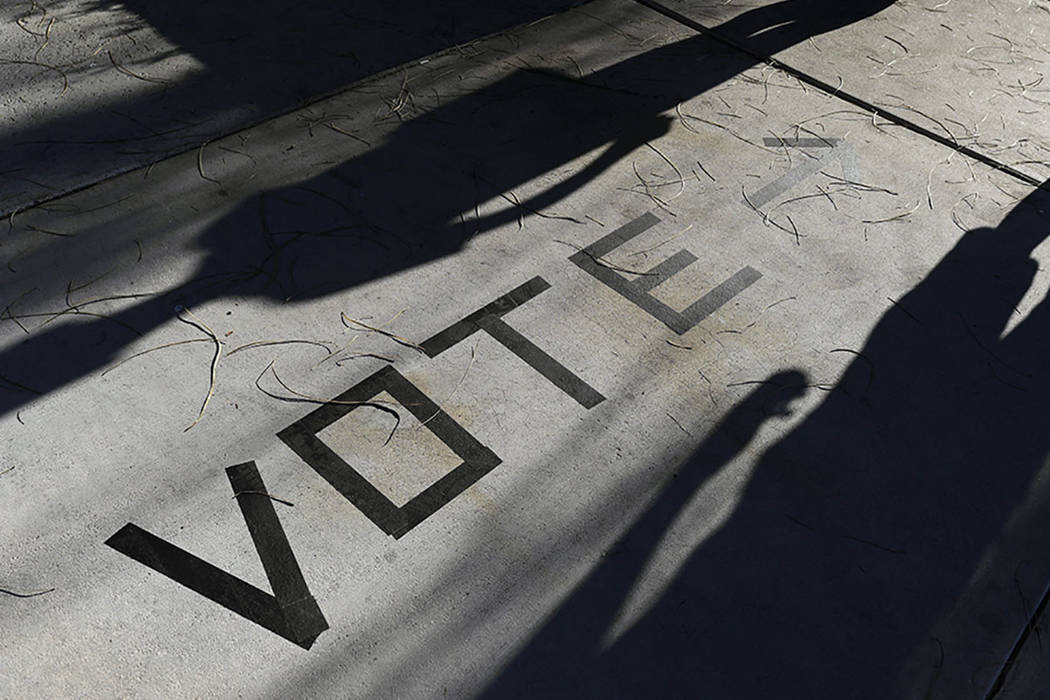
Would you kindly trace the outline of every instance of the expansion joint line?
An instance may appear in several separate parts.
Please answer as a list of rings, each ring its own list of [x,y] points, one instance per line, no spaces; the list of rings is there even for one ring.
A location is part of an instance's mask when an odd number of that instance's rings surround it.
[[[999,696],[1008,675],[1031,634],[1036,628],[1038,621],[1045,611],[1050,600],[1050,584],[1048,584],[1039,603],[1030,616],[1024,627],[1018,636],[1008,656],[1000,667],[988,691],[984,696],[984,700],[992,700]]]
[[[638,3],[701,34],[747,55],[754,59],[777,69],[833,97],[844,101],[890,122],[943,145],[965,156],[1011,176],[1039,189],[1050,191],[1050,184],[1016,169],[974,149],[960,144],[953,139],[935,132],[908,118],[876,106],[872,103],[778,60],[755,51],[735,40],[653,0],[633,0]]]

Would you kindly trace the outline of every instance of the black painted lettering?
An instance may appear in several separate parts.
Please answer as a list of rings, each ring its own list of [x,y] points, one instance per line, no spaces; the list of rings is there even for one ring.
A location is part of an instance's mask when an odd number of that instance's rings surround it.
[[[254,462],[228,467],[226,472],[272,589],[272,595],[261,590],[133,524],[129,523],[105,541],[110,547],[222,606],[306,649],[310,648],[316,639],[328,626],[323,614],[309,590]]]
[[[589,409],[604,401],[604,396],[501,319],[506,314],[551,287],[542,277],[535,277],[423,342],[421,346],[429,357],[433,358],[480,330],[486,333],[584,407]]]
[[[829,149],[819,157],[806,158],[801,163],[751,195],[749,199],[754,207],[759,209],[794,187],[827,167],[830,160],[838,160],[841,164],[844,180],[855,183],[859,181],[855,153],[849,145],[840,139],[820,137],[816,138],[784,139],[766,137],[763,142],[769,147],[824,149]]]
[[[610,267],[601,263],[600,258],[626,243],[661,221],[653,213],[646,213],[572,255],[569,260],[599,280],[680,335],[684,334],[760,278],[761,274],[749,266],[743,268],[682,311],[677,311],[651,295],[652,290],[698,259],[683,249],[635,280],[627,280]]]
[[[340,493],[387,534],[399,538],[437,511],[502,462],[493,452],[483,445],[393,367],[387,366],[357,384],[329,403],[320,407],[277,434],[281,440]],[[463,460],[461,464],[401,507],[397,506],[363,476],[324,443],[316,434],[384,391],[387,392],[458,456]]]

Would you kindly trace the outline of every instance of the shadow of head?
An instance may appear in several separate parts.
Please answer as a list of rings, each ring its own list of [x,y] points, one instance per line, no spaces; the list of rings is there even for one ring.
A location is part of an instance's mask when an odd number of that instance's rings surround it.
[[[779,372],[771,376],[744,401],[744,406],[752,402],[761,409],[766,416],[789,416],[793,414],[792,403],[805,395],[808,387],[808,376],[800,370],[793,369]]]
[[[738,443],[749,441],[768,419],[778,417],[791,417],[794,413],[794,402],[804,397],[809,385],[809,377],[797,368],[778,372],[761,381],[755,382],[756,387],[735,405],[723,419],[722,424]]]

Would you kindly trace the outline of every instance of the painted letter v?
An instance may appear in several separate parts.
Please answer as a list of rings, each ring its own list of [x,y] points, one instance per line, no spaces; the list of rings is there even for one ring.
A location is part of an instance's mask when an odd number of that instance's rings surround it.
[[[269,594],[131,523],[127,524],[105,542],[110,547],[253,622],[308,650],[328,625],[320,608],[310,593],[255,463],[248,462],[227,468],[226,472],[273,592]]]

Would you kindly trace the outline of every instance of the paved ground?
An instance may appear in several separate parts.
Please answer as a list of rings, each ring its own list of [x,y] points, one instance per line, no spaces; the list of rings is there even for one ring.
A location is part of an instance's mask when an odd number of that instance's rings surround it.
[[[1050,7],[1038,1],[851,3],[533,2],[483,16],[461,2],[431,17],[407,1],[389,10],[228,6],[213,16],[141,3],[18,7],[3,32],[4,59],[35,81],[9,78],[4,173],[0,348],[0,499],[0,692],[4,697],[219,696],[278,697],[1045,697],[1044,609],[1050,572],[1047,250],[1050,130],[1043,77],[1050,63]]]

